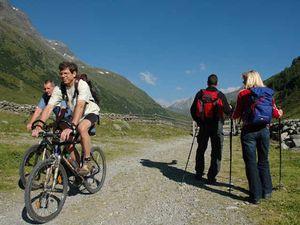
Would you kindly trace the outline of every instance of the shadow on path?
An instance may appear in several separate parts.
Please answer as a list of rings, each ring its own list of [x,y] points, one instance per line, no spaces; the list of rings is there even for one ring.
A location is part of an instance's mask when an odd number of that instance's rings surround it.
[[[230,186],[232,190],[235,190],[243,193],[248,194],[248,190],[244,189],[244,188],[232,185],[230,185],[227,183],[222,182],[218,182],[214,185],[210,185],[206,184],[207,180],[203,178],[201,181],[197,180],[194,178],[194,174],[187,171],[186,170],[185,177],[183,183],[195,186],[211,192],[219,194],[223,196],[229,197],[236,200],[245,201],[247,200],[247,197],[243,197],[238,195],[236,195],[231,192],[218,189],[218,187],[227,187],[229,190]],[[182,183],[182,178],[184,173],[184,169],[179,169],[173,166],[177,164],[177,160],[173,160],[170,162],[158,162],[152,161],[148,159],[141,159],[140,163],[144,166],[146,167],[159,169],[162,174],[166,177],[178,183]]]

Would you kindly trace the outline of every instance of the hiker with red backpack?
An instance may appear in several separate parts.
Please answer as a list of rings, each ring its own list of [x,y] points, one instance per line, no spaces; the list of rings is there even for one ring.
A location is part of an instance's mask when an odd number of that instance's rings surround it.
[[[218,82],[218,78],[216,74],[211,74],[208,78],[207,83],[208,87],[199,91],[196,95],[193,102],[190,110],[192,118],[196,122],[200,129],[197,138],[198,146],[196,154],[196,163],[195,168],[196,172],[195,177],[196,180],[202,180],[204,170],[205,160],[204,156],[207,148],[209,137],[211,142],[211,160],[209,169],[207,175],[207,184],[216,184],[216,177],[220,170],[222,154],[224,136],[223,132],[224,118],[224,114],[229,115],[231,111],[231,108],[225,96],[222,92],[217,89]]]
[[[240,91],[237,97],[237,103],[232,118],[236,119],[240,118],[243,123],[241,134],[241,139],[243,158],[245,164],[246,176],[248,180],[249,190],[249,203],[258,204],[262,198],[267,199],[271,197],[272,191],[272,183],[268,158],[270,137],[269,127],[272,117],[279,118],[283,115],[282,110],[276,107],[273,97],[273,90],[264,85],[259,73],[253,70],[251,70],[242,74],[244,89]]]

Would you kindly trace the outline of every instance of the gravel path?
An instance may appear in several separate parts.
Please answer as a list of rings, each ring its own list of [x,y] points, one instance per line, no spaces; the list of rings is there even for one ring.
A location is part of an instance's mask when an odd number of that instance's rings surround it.
[[[247,204],[242,200],[245,194],[236,189],[229,196],[226,184],[227,178],[219,178],[216,186],[204,184],[193,179],[194,149],[185,178],[185,183],[180,183],[191,143],[191,136],[162,142],[147,141],[144,148],[140,149],[137,154],[112,161],[108,163],[107,179],[101,191],[93,195],[89,195],[79,192],[68,197],[62,211],[58,217],[48,223],[52,225],[56,224],[71,225],[81,224],[124,225],[154,225],[215,224],[255,224],[246,216],[245,207],[257,207]],[[0,192],[0,224],[29,224],[34,223],[27,217],[24,207],[24,198],[22,190],[8,195]]]

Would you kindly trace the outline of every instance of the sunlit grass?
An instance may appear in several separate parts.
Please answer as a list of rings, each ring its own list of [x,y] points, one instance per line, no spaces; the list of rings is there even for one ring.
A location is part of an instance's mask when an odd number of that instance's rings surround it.
[[[243,207],[249,220],[255,221],[259,224],[277,225],[278,224],[300,224],[300,156],[300,151],[296,151],[291,149],[287,150],[282,150],[281,185],[279,185],[280,158],[279,143],[273,140],[271,143],[269,156],[270,166],[273,184],[273,191],[272,198],[268,200],[264,200],[256,207],[251,207],[251,205],[246,205]],[[244,165],[239,137],[233,137],[232,177],[233,183],[237,186],[248,190],[248,184],[245,173],[245,167]],[[225,139],[224,154],[224,159],[222,165],[223,171],[219,174],[224,177],[228,176],[229,166],[229,154],[228,139]]]

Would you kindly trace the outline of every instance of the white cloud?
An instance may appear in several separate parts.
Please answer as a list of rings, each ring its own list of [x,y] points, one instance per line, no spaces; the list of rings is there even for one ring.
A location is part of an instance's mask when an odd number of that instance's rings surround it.
[[[152,74],[150,72],[146,71],[147,72],[142,72],[140,73],[141,77],[141,80],[145,81],[146,83],[151,85],[155,85],[156,83],[157,78]]]
[[[241,88],[241,86],[237,87],[229,87],[225,89],[221,88],[220,90],[224,93],[229,93],[237,90]]]
[[[176,90],[179,91],[183,90],[183,88],[178,86],[177,88],[176,86]]]
[[[188,75],[197,73],[203,71],[207,70],[206,69],[206,65],[204,63],[200,63],[199,66],[198,64],[196,68],[194,68],[185,70],[185,74],[189,74]]]
[[[206,65],[204,63],[200,63],[200,70],[204,71],[206,69]]]

